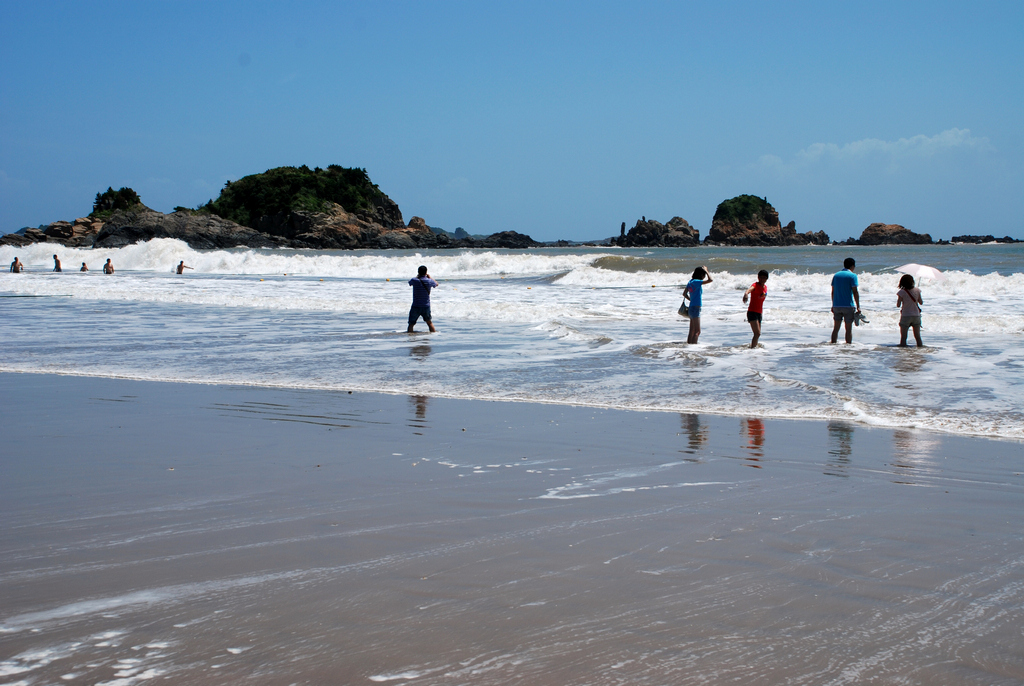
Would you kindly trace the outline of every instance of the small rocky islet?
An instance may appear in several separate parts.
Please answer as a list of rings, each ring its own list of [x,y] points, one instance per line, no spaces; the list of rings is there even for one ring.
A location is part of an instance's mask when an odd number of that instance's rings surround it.
[[[133,189],[124,188],[97,193],[92,212],[86,217],[21,230],[0,237],[0,245],[26,246],[35,243],[53,243],[76,248],[117,248],[158,238],[178,238],[194,249],[259,248],[328,249],[432,249],[499,248],[524,249],[549,246],[690,247],[703,245],[763,247],[840,244],[849,245],[933,244],[930,234],[917,234],[898,224],[872,223],[859,237],[836,244],[824,231],[797,233],[794,220],[782,225],[777,210],[764,198],[744,194],[719,203],[707,236],[701,242],[698,230],[678,215],[664,224],[642,216],[629,231],[622,221],[619,236],[592,242],[558,241],[542,243],[512,230],[477,237],[460,228],[453,232],[428,226],[424,218],[413,216],[406,225],[398,205],[373,184],[365,170],[332,165],[327,168],[280,167],[227,183],[218,198],[196,208],[178,207],[166,214],[147,208]],[[951,243],[1020,242],[1010,237],[954,236]]]

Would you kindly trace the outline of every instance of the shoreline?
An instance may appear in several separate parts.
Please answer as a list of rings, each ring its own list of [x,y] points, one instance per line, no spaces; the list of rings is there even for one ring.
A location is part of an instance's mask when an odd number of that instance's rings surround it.
[[[130,382],[194,386],[233,387],[285,391],[297,391],[378,395],[405,397],[413,394],[407,391],[391,390],[350,386],[327,387],[323,386],[225,381],[210,381],[179,379],[155,379],[138,376],[93,374],[77,371],[25,371],[0,368],[0,375],[26,375],[55,376]],[[703,410],[698,412],[654,406],[627,406],[594,404],[533,398],[466,396],[433,392],[423,397],[463,402],[504,403],[576,408],[629,413],[694,414],[727,418],[742,418],[756,416],[738,410],[734,412]],[[901,426],[871,422],[849,417],[842,418],[810,415],[794,416],[776,416],[758,415],[760,420],[828,423],[833,422],[847,423],[863,428],[896,431],[902,430],[928,433],[936,436],[986,440],[1024,444],[1024,440],[1008,436],[965,433],[913,426]]]
[[[1006,609],[1024,606],[1018,571],[1024,560],[1024,536],[1015,524],[1024,495],[1024,461],[1015,443],[813,420],[780,420],[365,393],[142,381],[65,375],[0,373],[6,454],[1,467],[0,593],[9,600],[0,611],[0,668],[23,679],[54,681],[67,674],[94,684],[123,672],[140,684],[165,680],[202,684],[346,682],[601,684],[748,682],[810,684],[842,680],[985,684],[1024,680],[1022,616]]]

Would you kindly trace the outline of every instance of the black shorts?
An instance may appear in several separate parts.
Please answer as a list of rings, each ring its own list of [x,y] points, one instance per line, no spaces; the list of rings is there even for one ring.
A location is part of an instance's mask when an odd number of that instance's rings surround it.
[[[753,322],[755,321],[761,324],[762,320],[762,313],[758,312],[748,311],[747,314],[747,322]]]

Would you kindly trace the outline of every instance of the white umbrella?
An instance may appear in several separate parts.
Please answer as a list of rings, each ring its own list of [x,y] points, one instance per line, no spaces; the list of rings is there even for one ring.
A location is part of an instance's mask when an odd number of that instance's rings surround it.
[[[898,272],[908,274],[916,278],[926,278],[938,280],[938,281],[945,280],[945,275],[939,270],[933,267],[912,263],[894,268]]]

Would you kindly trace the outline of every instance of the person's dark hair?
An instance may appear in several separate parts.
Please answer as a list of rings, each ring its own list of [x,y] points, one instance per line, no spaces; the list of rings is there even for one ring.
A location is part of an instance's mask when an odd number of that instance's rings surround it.
[[[758,273],[758,277],[759,279],[763,277],[763,278],[767,279],[769,276],[769,272],[766,270],[761,269]]]
[[[852,269],[856,263],[853,257],[849,257],[844,260],[844,269]]]
[[[908,290],[914,288],[915,284],[914,278],[910,274],[906,274],[901,277],[899,283],[899,287]]]
[[[703,267],[698,267],[693,271],[692,278],[695,279],[704,279],[707,275]]]
[[[419,266],[418,271],[418,276],[422,276],[426,275],[428,270],[426,266]]]

